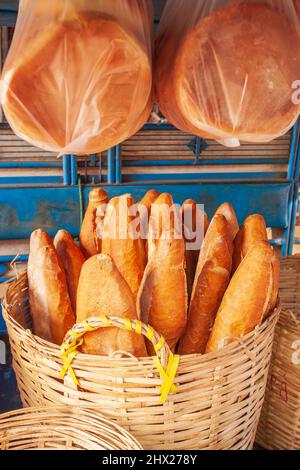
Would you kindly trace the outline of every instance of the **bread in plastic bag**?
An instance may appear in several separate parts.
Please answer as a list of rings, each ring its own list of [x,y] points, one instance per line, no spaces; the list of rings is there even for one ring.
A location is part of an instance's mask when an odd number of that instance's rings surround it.
[[[300,78],[300,38],[299,18],[296,11],[299,0],[235,0],[231,1],[225,0],[168,0],[160,24],[156,46],[156,75],[155,80],[156,98],[161,111],[169,121],[183,131],[190,132],[205,138],[213,138],[227,146],[239,146],[241,141],[252,142],[268,142],[286,133],[295,122],[300,112],[300,105],[292,101],[293,83]]]
[[[152,102],[152,42],[153,14],[150,0],[21,0],[19,13],[12,45],[3,71],[1,83],[1,101],[8,121],[17,135],[34,145],[50,151],[68,154],[86,154],[100,152],[123,141],[136,132],[144,123],[150,114]]]

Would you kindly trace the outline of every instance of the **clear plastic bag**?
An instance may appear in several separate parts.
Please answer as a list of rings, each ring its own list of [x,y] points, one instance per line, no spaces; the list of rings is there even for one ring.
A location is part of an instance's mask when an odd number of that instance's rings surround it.
[[[150,114],[152,101],[152,40],[153,18],[151,0],[21,0],[19,14],[12,44],[3,72],[1,82],[1,101],[8,121],[17,135],[34,145],[50,151],[68,154],[84,154],[100,152],[125,140],[142,126]]]
[[[241,141],[252,142],[267,142],[287,132],[295,122],[300,112],[300,103],[293,101],[293,84],[300,79],[300,36],[299,19],[300,9],[299,0],[188,0],[168,0],[160,23],[156,46],[155,82],[157,102],[162,112],[169,121],[180,129],[207,138],[212,138],[229,147],[239,146]]]

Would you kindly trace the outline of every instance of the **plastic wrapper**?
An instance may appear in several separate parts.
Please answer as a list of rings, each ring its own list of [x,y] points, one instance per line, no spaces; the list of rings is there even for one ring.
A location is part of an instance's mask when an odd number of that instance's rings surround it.
[[[268,142],[286,133],[295,122],[300,112],[300,103],[292,99],[295,83],[300,77],[300,51],[299,0],[213,0],[168,0],[160,24],[156,46],[156,74],[155,81],[157,101],[161,111],[170,122],[183,131],[191,132],[204,138],[212,138],[229,147],[239,146],[241,142]]]
[[[152,100],[152,42],[153,16],[151,0],[21,0],[19,13],[12,45],[4,67],[1,82],[1,102],[8,121],[16,134],[36,146],[62,154],[84,154],[100,152],[120,143],[136,132],[146,121],[151,111]]]

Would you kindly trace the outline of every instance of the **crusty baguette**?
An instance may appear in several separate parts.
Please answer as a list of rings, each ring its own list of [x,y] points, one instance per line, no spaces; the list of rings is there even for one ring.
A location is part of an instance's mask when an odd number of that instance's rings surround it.
[[[103,220],[105,211],[105,207],[108,202],[108,196],[106,192],[102,189],[95,189],[90,192],[89,197],[89,203],[85,214],[80,233],[80,242],[82,250],[86,257],[93,256],[101,251],[101,239],[97,233],[97,224]]]
[[[183,239],[175,239],[171,233],[168,239],[159,238],[157,246],[146,268],[141,286],[138,294],[137,305],[138,314],[142,321],[149,324],[165,338],[170,348],[174,350],[177,343],[185,328],[187,319],[187,291],[186,278],[184,266],[184,243]],[[147,346],[149,354],[153,355],[153,350],[152,345],[148,343]]]
[[[81,272],[78,289],[77,302],[77,322],[81,322],[91,317],[103,316],[104,315],[136,320],[137,316],[135,302],[133,295],[127,283],[121,275],[112,259],[106,255],[100,254],[90,258],[84,264]],[[94,332],[87,333],[84,337],[83,352],[90,354],[104,355],[108,355],[116,351],[125,351],[139,357],[146,357],[147,353],[143,336],[127,331],[112,327],[100,329]]]
[[[53,244],[52,238],[45,232],[41,230],[37,230],[32,233],[30,240],[30,250],[28,266],[29,303],[33,322],[33,330],[36,335],[46,340],[57,344],[61,344],[68,330],[73,326],[75,319],[68,293],[67,283],[65,273]]]
[[[134,228],[135,221],[139,221],[139,216],[130,214],[130,209],[136,204],[132,196],[126,194],[122,196],[114,198],[110,201],[109,206],[105,215],[103,229],[102,253],[111,256],[117,268],[128,284],[136,300],[137,295],[142,279],[146,263],[146,257],[144,244],[142,239],[134,233]]]
[[[278,254],[274,248],[273,252],[272,265],[272,293],[269,306],[265,316],[266,317],[274,310],[277,304],[279,291],[280,281],[280,258]]]
[[[221,348],[226,344],[253,331],[256,326],[260,325],[270,305],[270,301],[272,297],[273,283],[272,262],[274,254],[273,248],[266,242],[258,242],[248,253],[241,263],[234,275],[224,296],[216,317],[215,321],[206,349],[207,353],[216,351]]]
[[[233,268],[233,272],[237,269],[239,265],[249,251],[257,242],[262,241],[268,241],[268,238],[265,220],[262,216],[258,214],[254,214],[249,217],[245,220],[243,225],[236,237],[234,243]]]
[[[239,230],[239,225],[235,211],[232,205],[228,203],[224,203],[217,209],[216,214],[219,214],[224,216],[228,222],[232,239],[233,240],[234,240]]]
[[[199,256],[200,250],[203,240],[208,228],[208,218],[206,213],[201,210],[195,201],[191,199],[187,199],[183,204],[181,208],[183,232],[183,234],[185,241],[185,257],[188,294],[189,298],[191,296],[194,279]],[[196,246],[192,247],[193,243]],[[189,248],[190,244],[192,248]]]
[[[64,230],[59,230],[54,239],[54,245],[56,250],[64,269],[66,277],[69,295],[73,311],[76,312],[76,301],[79,278],[83,263],[85,262],[85,257],[81,250],[75,242],[72,237],[68,232]]]
[[[168,233],[174,229],[174,213],[171,209],[174,203],[171,195],[167,193],[163,193],[158,197],[152,205],[151,210],[149,222],[148,245],[148,259],[150,260],[158,244],[159,239],[163,236],[164,233]]]
[[[146,243],[148,235],[149,227],[149,221],[151,210],[152,205],[160,195],[160,193],[153,189],[147,192],[139,203],[138,207],[139,209],[139,213],[141,221],[141,236],[142,238],[145,242]],[[145,247],[146,251],[146,255],[149,247]]]
[[[233,247],[232,236],[230,230],[229,223],[223,215],[216,214],[210,224],[200,252],[192,293],[189,309],[187,326],[184,334],[180,341],[179,350],[180,354],[185,354],[204,353],[213,323],[224,294],[229,284],[232,265],[232,257]]]

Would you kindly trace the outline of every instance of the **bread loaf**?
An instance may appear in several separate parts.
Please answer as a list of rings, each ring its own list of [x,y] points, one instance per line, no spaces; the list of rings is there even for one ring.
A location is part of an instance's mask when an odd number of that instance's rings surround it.
[[[270,313],[272,313],[275,308],[277,304],[279,291],[280,283],[280,258],[275,249],[273,249],[272,268],[272,293],[269,306],[265,315],[266,318]]]
[[[184,334],[180,342],[179,349],[179,354],[190,354],[199,353],[204,354],[209,336],[219,307],[229,283],[232,264],[232,260],[233,244],[230,229],[230,225],[223,215],[216,214],[210,224],[200,252],[189,309],[187,326]]]
[[[173,199],[171,195],[167,193],[163,193],[158,197],[152,205],[151,210],[149,222],[148,247],[148,259],[150,260],[152,255],[156,248],[161,237],[165,234],[170,233],[170,231],[174,230],[175,224],[175,215],[172,207],[174,203]]]
[[[232,240],[234,240],[236,236],[239,231],[239,225],[235,211],[232,205],[228,203],[224,203],[217,209],[216,214],[220,214],[224,216],[228,222],[231,236]]]
[[[81,155],[97,153],[112,147],[125,140],[137,130],[144,122],[143,112],[149,108],[152,84],[151,55],[143,36],[143,18],[150,36],[149,24],[152,17],[150,8],[135,15],[137,24],[132,25],[132,31],[112,16],[99,14],[100,8],[91,6],[91,12],[83,12],[80,6],[75,7],[74,12],[70,12],[70,5],[65,5],[66,16],[61,9],[60,20],[53,18],[52,22],[22,46],[22,53],[17,55],[12,66],[4,76],[5,87],[2,99],[7,118],[17,134],[35,145],[50,151]],[[126,16],[130,2],[126,1],[121,3],[124,10],[120,15]],[[45,15],[40,18],[45,24]],[[40,86],[31,86],[36,82]]]
[[[45,232],[41,230],[37,230],[32,233],[30,240],[30,248],[28,268],[29,303],[33,324],[33,330],[36,335],[46,340],[57,344],[61,344],[67,332],[73,325],[75,321],[75,317],[71,306],[65,273],[53,244],[52,238]]]
[[[258,214],[254,214],[249,217],[245,220],[243,225],[236,237],[234,244],[233,269],[235,271],[238,267],[241,262],[250,250],[257,242],[262,241],[268,241],[268,238],[265,220],[262,216]]]
[[[107,193],[102,189],[95,189],[89,192],[89,202],[84,218],[81,228],[80,235],[80,244],[83,252],[86,257],[89,257],[101,252],[101,239],[97,230],[97,225],[103,221],[107,204],[109,199]]]
[[[151,207],[152,205],[160,195],[161,194],[157,191],[152,189],[147,192],[139,203],[139,211],[141,222],[141,235],[142,239],[146,242],[147,240],[149,229],[149,220],[151,211]],[[146,255],[149,247],[145,247],[146,251]]]
[[[139,292],[137,302],[137,306],[138,314],[142,321],[149,324],[164,337],[170,348],[174,351],[175,347],[185,328],[187,319],[187,291],[186,278],[184,266],[184,243],[183,239],[176,240],[172,233],[167,239],[160,238],[153,254],[147,265]],[[154,355],[152,345],[147,344],[149,354]]]
[[[183,204],[181,209],[182,219],[183,233],[185,241],[185,257],[188,292],[189,299],[190,298],[200,251],[201,246],[208,227],[208,219],[207,214],[203,212],[194,200],[188,199]]]
[[[224,346],[224,344],[230,343],[254,330],[256,326],[260,325],[269,308],[273,290],[273,279],[272,264],[274,253],[273,248],[266,242],[258,242],[248,253],[241,263],[234,275],[220,305],[216,318],[206,349],[207,353],[216,351]]]
[[[300,61],[300,37],[291,19],[284,13],[291,7],[281,7],[280,11],[264,2],[246,1],[240,2],[225,2],[216,10],[215,2],[207,2],[203,5],[196,2],[177,2],[177,10],[172,0],[168,1],[159,30],[156,48],[156,89],[157,101],[161,111],[170,123],[184,131],[206,138],[213,138],[229,146],[237,146],[240,141],[259,142],[267,142],[287,132],[296,120],[300,110],[300,104],[295,105],[291,99],[291,84],[299,79]]]
[[[90,258],[84,264],[81,272],[78,289],[77,302],[77,316],[76,321],[81,322],[91,317],[103,316],[104,315],[130,319],[135,320],[137,316],[135,302],[133,295],[127,283],[122,276],[111,258],[106,255],[101,254]],[[142,336],[135,333],[113,327],[110,327],[87,333],[84,337],[83,352],[90,354],[103,355],[108,355],[116,351],[125,351],[139,357],[145,357],[147,354],[144,340]]]
[[[83,263],[85,262],[85,258],[83,254],[80,249],[74,241],[72,237],[68,232],[64,230],[59,230],[54,239],[54,245],[65,272],[69,295],[73,311],[76,312],[76,301],[79,278]]]
[[[137,295],[142,279],[146,263],[146,257],[144,243],[135,229],[137,229],[140,224],[138,210],[136,215],[131,215],[131,211],[135,204],[134,200],[130,195],[126,194],[119,197],[113,198],[110,202],[104,218],[102,252],[104,254],[110,255],[114,262],[117,268],[128,284],[132,292],[135,300]]]

